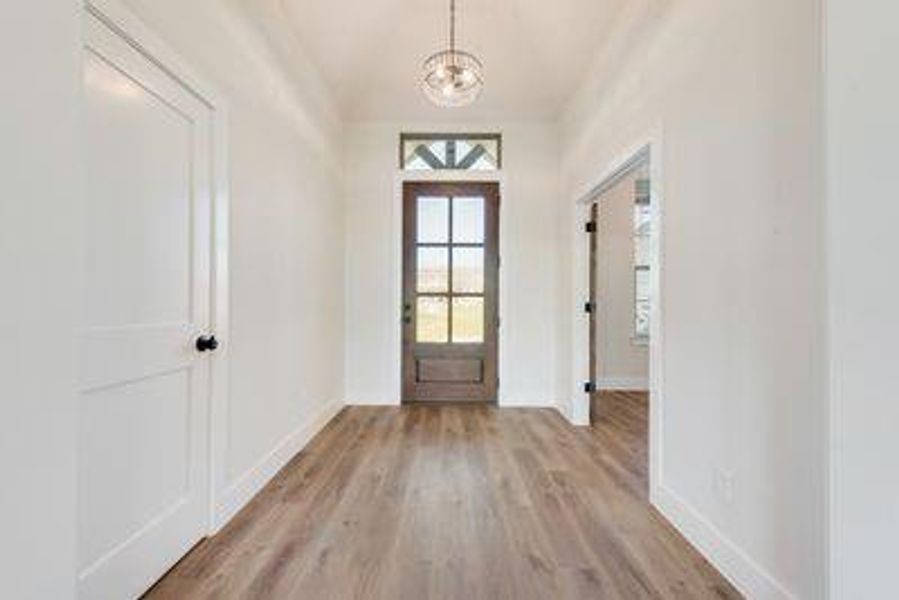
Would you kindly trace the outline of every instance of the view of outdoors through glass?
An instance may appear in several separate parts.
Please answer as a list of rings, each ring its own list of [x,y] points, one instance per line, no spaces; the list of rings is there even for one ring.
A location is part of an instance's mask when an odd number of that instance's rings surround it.
[[[638,179],[635,184],[634,221],[634,280],[635,298],[634,321],[634,335],[636,339],[648,339],[650,334],[651,290],[650,282],[651,230],[651,213],[650,188],[649,179]]]
[[[419,197],[417,203],[417,301],[416,338],[418,343],[445,343],[468,344],[484,342],[485,295],[485,200],[481,197]]]

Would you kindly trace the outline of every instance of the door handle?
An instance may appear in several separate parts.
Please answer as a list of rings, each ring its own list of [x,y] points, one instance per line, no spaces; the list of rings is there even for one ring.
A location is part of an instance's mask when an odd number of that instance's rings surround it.
[[[219,342],[213,334],[209,336],[200,336],[197,340],[195,346],[198,352],[204,353],[207,352],[213,352],[219,348]]]

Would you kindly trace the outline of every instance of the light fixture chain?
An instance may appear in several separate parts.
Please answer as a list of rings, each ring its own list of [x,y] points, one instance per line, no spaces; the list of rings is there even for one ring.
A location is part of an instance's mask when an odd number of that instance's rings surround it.
[[[456,0],[450,0],[450,51],[454,53],[456,49]]]

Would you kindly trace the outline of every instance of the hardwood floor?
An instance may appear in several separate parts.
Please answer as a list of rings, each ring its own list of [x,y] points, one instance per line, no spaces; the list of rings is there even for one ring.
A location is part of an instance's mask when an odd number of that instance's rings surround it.
[[[739,594],[648,505],[646,466],[646,396],[623,393],[607,396],[595,427],[577,430],[552,410],[451,406],[346,409],[241,513],[216,537],[202,543],[149,592],[146,598],[272,598],[421,600],[426,599],[549,599],[740,598]]]

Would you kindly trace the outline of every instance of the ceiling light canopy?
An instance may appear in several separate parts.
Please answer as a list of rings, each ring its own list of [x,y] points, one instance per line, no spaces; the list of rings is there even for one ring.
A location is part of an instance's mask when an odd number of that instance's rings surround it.
[[[423,66],[422,89],[429,100],[436,105],[442,107],[461,107],[473,103],[480,95],[484,85],[483,66],[479,59],[472,54],[456,49],[456,11],[455,0],[450,0],[450,25],[449,48],[431,56],[425,61]]]

